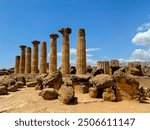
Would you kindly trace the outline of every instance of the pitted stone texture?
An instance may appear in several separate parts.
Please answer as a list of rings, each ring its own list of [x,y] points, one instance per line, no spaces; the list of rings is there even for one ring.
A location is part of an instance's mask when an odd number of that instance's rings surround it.
[[[98,91],[95,87],[91,87],[90,89],[89,87],[89,96],[92,98],[97,98],[98,96]]]
[[[22,45],[20,46],[21,50],[20,62],[19,73],[25,73],[25,52],[26,46]]]
[[[31,48],[29,47],[28,46],[26,50],[25,63],[25,72],[26,74],[31,73]]]
[[[35,74],[39,72],[38,69],[38,45],[41,43],[38,41],[32,41],[33,47],[32,61],[31,70],[32,73]]]
[[[47,46],[46,42],[42,42],[41,44],[41,48],[40,59],[40,74],[46,74],[47,68]]]
[[[49,70],[49,74],[53,73],[53,72],[57,71],[57,38],[60,37],[56,34],[51,34],[50,36],[51,40],[50,47],[50,57]]]
[[[134,63],[130,62],[129,64],[128,62],[128,66],[127,69],[128,67],[128,72],[133,75],[136,76],[142,76],[143,75],[142,72],[141,65]]]
[[[63,41],[62,46],[62,60],[61,71],[63,75],[68,74],[69,74],[70,62],[70,51],[69,38],[69,34],[71,34],[71,29],[69,28],[63,28],[58,31],[63,35],[63,38],[62,43]]]
[[[16,56],[16,57],[15,61],[16,59],[15,64],[15,73],[18,74],[19,72],[20,60],[20,56]]]
[[[60,89],[59,90],[58,94],[59,96],[58,95],[59,100],[63,102],[65,104],[69,104],[74,98],[75,93],[73,87],[72,86],[62,85]]]
[[[58,98],[58,94],[57,90],[56,90],[53,88],[45,88],[47,89],[43,89],[42,92],[41,91],[39,95],[43,97],[43,99],[47,100],[51,100],[56,99]]]
[[[53,88],[57,90],[59,90],[62,84],[62,73],[59,71],[54,72],[53,74],[49,75],[43,79],[43,88]]]
[[[85,34],[85,30],[83,29],[79,29],[78,34],[77,49],[76,62],[77,74],[85,74],[86,72],[86,43]]]
[[[104,89],[113,87],[114,83],[114,80],[112,76],[104,74],[100,74],[102,75],[98,75],[93,78],[92,79],[91,81],[94,87],[98,89]]]
[[[0,95],[4,95],[8,94],[7,86],[3,85],[0,85]]]

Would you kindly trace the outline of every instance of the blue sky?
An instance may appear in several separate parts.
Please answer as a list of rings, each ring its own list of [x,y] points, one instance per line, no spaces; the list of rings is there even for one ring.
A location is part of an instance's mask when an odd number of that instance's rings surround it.
[[[97,60],[108,60],[116,58],[122,61],[139,60],[150,60],[150,0],[0,0],[0,68],[6,68],[13,67],[15,60],[15,56],[20,54],[20,50],[19,45],[23,44],[32,47],[31,41],[33,40],[46,41],[47,43],[48,53],[50,49],[50,41],[49,34],[54,33],[59,34],[58,45],[58,64],[60,64],[61,58],[60,54],[61,50],[62,41],[62,37],[58,30],[63,27],[69,27],[72,29],[72,33],[70,36],[71,58],[71,63],[74,64],[75,62],[75,52],[77,37],[77,33],[79,28],[85,28],[86,32],[87,55],[88,63],[94,65]],[[39,48],[40,51],[40,45]]]

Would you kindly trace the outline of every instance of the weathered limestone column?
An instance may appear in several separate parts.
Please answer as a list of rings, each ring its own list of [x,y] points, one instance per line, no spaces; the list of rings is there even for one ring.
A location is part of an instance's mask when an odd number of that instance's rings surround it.
[[[69,38],[69,34],[71,34],[71,29],[69,28],[63,28],[58,31],[63,35],[62,44],[62,60],[61,71],[63,75],[68,74],[69,74],[70,62],[70,51]]]
[[[57,38],[60,37],[56,34],[51,34],[50,36],[51,40],[50,47],[50,58],[49,69],[49,73],[53,73],[53,72],[57,71]]]
[[[25,63],[25,72],[26,74],[31,73],[31,48],[29,47],[28,46],[26,50]]]
[[[85,74],[86,72],[86,43],[85,34],[85,30],[83,29],[79,29],[78,34],[77,46],[77,50],[75,51],[77,51],[76,60],[77,74]]]
[[[24,45],[22,45],[20,46],[21,50],[20,62],[19,73],[25,73],[25,50],[26,46]]]
[[[46,74],[47,66],[47,46],[46,42],[42,42],[41,44],[41,48],[40,59],[40,74]]]
[[[19,73],[20,60],[20,56],[16,56],[15,63],[15,72],[16,74]]]
[[[104,72],[104,74],[110,74],[110,70],[109,61],[98,61],[97,63],[97,67],[98,69],[102,69]]]
[[[31,70],[32,73],[38,73],[38,45],[41,43],[38,41],[32,41],[33,47],[32,61]]]

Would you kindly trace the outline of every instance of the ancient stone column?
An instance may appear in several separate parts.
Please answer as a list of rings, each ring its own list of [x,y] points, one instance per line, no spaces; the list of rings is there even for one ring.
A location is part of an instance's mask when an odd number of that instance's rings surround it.
[[[40,59],[40,74],[46,74],[47,66],[47,46],[46,42],[42,42],[41,44],[41,48]]]
[[[28,46],[26,50],[25,63],[25,72],[26,74],[31,73],[31,48],[29,47]]]
[[[38,41],[32,41],[33,46],[33,50],[32,59],[31,71],[33,74],[36,73],[38,73],[38,45],[41,43]]]
[[[16,56],[15,63],[15,72],[16,74],[19,73],[20,60],[20,56]]]
[[[20,62],[19,73],[25,73],[25,50],[26,46],[24,45],[22,45],[20,46],[21,50]]]
[[[109,61],[98,61],[97,64],[97,69],[102,69],[104,72],[104,74],[110,74],[110,70]]]
[[[69,28],[63,28],[58,31],[63,35],[62,44],[62,58],[61,71],[63,75],[68,74],[69,74],[70,62],[70,51],[69,38],[69,34],[71,34],[71,29]]]
[[[60,37],[56,34],[51,34],[50,36],[51,40],[50,47],[50,58],[49,69],[49,73],[53,73],[53,72],[57,71],[57,38]]]
[[[78,33],[77,48],[76,63],[77,72],[75,73],[80,74],[85,74],[86,72],[86,43],[85,34],[85,30],[83,29],[79,29]]]

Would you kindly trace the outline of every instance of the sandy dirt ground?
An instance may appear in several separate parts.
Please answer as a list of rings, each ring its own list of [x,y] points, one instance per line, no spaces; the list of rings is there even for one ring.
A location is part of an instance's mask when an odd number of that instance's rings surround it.
[[[150,111],[150,104],[143,103],[139,103],[134,101],[123,101],[115,103],[113,102],[105,102],[101,99],[96,99],[90,98],[88,94],[84,94],[76,93],[76,97],[78,97],[78,104],[72,105],[66,105],[60,102],[59,99],[48,101],[50,100],[42,100],[44,99],[40,96],[38,96],[38,95],[40,91],[33,88],[22,88],[22,89],[18,91],[13,93],[9,93],[9,95],[6,95],[0,96],[0,113],[12,113],[16,112],[23,113],[21,112],[30,113],[50,113],[48,112],[55,113],[77,113],[75,112],[84,113],[142,113],[149,113]],[[150,99],[147,101],[150,102]]]

